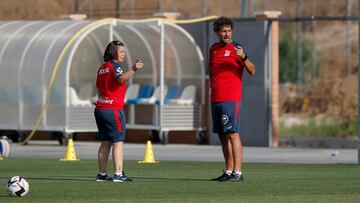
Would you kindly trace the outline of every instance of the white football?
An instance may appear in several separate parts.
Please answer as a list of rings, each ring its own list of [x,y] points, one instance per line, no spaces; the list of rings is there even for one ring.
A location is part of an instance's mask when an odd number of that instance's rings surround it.
[[[9,156],[10,150],[10,145],[8,141],[8,140],[0,138],[0,157],[5,157],[5,158]]]
[[[23,178],[19,176],[14,176],[8,181],[7,185],[7,189],[10,196],[21,197],[25,196],[28,193],[29,189],[29,185],[27,181]]]

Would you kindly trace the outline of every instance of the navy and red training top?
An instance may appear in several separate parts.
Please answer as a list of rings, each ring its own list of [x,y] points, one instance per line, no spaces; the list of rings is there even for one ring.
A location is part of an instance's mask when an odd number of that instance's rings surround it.
[[[120,65],[114,61],[110,61],[103,64],[98,70],[97,75],[96,86],[98,90],[98,100],[96,105],[96,109],[109,109],[122,110],[124,105],[124,99],[126,91],[126,83],[119,83],[118,78],[123,74],[123,70]]]

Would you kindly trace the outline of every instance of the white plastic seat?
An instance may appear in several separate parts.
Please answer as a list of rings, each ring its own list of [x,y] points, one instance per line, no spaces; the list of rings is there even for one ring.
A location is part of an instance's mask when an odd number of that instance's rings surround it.
[[[125,99],[125,103],[127,103],[128,100],[131,100],[137,98],[139,93],[140,87],[140,85],[138,84],[133,84],[129,85],[129,86],[126,91]]]
[[[94,97],[90,98],[90,100],[92,103],[92,104],[96,105],[98,100],[98,93],[96,93],[96,95]]]
[[[140,104],[154,104],[160,101],[161,92],[160,91],[160,86],[157,86],[154,91],[153,95],[149,98],[143,98],[140,100]],[[166,95],[167,91],[167,87],[165,84],[164,89],[164,95]]]
[[[182,92],[181,96],[179,98],[175,99],[173,99],[169,100],[169,103],[172,104],[187,105],[191,105],[195,103],[196,95],[196,87],[193,85],[188,85],[190,86],[186,86]]]
[[[79,98],[76,92],[73,87],[68,87],[69,93],[69,97],[70,105],[73,106],[91,106],[91,101],[89,100],[83,100]]]

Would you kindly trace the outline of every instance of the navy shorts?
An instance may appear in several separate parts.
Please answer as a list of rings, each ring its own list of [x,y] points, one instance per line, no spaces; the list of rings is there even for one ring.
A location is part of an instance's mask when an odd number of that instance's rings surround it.
[[[113,110],[107,109],[105,110],[95,109],[94,113],[99,133],[98,132],[99,140],[102,141],[109,141],[113,143],[125,140],[126,124],[125,114],[123,110]]]
[[[212,114],[213,128],[213,132],[218,134],[225,133],[240,133],[240,116],[239,111],[241,104],[241,102],[212,102],[211,105]]]

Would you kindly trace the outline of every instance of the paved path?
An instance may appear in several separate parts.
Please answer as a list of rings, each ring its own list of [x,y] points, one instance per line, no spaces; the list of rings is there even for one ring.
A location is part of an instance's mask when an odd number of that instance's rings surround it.
[[[357,163],[357,149],[328,149],[296,148],[278,148],[256,147],[244,147],[244,162],[279,163]],[[203,161],[223,161],[221,147],[212,145],[196,145],[170,144],[166,145],[154,144],[152,146],[156,160],[180,160]],[[10,156],[13,157],[28,157],[35,158],[39,157],[54,158],[56,159],[65,157],[66,146],[60,146],[57,141],[30,141],[29,145],[12,145]],[[75,148],[76,154],[79,159],[97,159],[97,150],[99,146],[99,142],[93,142],[75,141]],[[139,144],[125,143],[124,148],[124,156],[125,160],[141,160],[144,158],[145,144]]]

